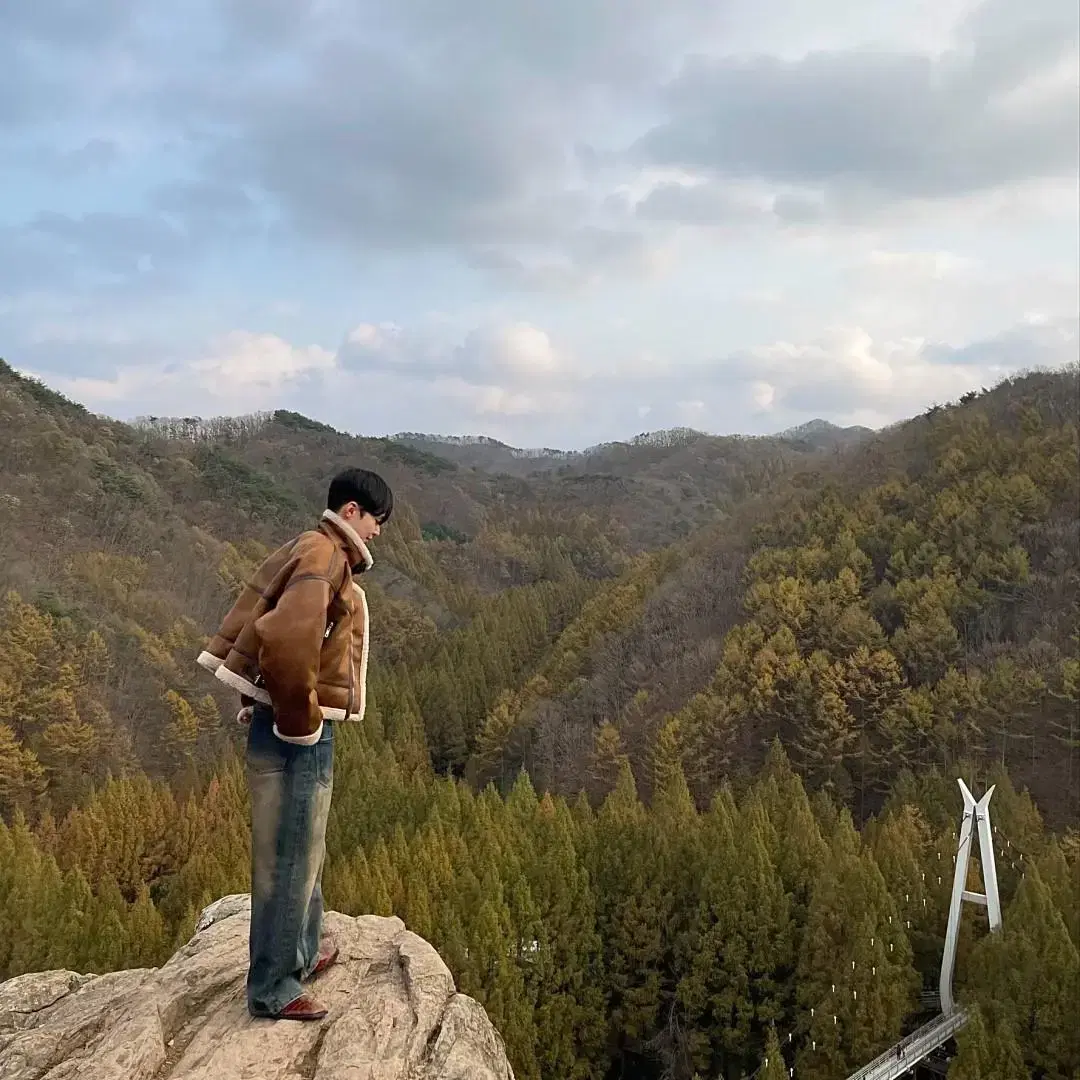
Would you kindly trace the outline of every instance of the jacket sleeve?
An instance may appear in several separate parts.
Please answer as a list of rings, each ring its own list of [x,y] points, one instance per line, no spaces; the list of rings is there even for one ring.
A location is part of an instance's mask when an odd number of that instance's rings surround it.
[[[310,553],[299,553],[299,557],[274,607],[256,621],[255,627],[259,646],[259,667],[275,713],[275,734],[284,741],[313,746],[321,737],[323,721],[316,690],[327,612],[333,589],[330,567]]]

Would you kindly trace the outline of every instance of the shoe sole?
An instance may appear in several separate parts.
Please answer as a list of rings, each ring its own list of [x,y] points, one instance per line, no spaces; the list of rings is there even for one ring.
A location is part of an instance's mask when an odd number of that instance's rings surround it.
[[[282,1014],[275,1014],[267,1012],[257,1012],[249,1009],[249,1015],[253,1018],[277,1021],[282,1020],[287,1021],[310,1022],[324,1019],[328,1014],[330,1010],[326,1009],[317,1012],[288,1015]]]

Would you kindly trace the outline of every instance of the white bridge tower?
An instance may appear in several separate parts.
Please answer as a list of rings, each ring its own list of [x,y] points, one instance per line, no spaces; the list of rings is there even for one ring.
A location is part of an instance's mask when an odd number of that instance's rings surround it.
[[[990,932],[1000,930],[1002,918],[992,834],[988,806],[994,790],[994,785],[977,802],[962,778],[957,780],[965,803],[957,851],[953,886],[940,974],[940,1006],[943,1014],[950,1015],[956,1008],[953,992],[953,979],[957,952],[962,903],[966,901],[987,907]],[[975,893],[966,889],[973,836],[977,831],[984,893]]]

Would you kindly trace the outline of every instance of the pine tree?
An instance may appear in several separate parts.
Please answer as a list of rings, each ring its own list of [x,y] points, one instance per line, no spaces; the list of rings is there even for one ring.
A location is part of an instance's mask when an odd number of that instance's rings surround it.
[[[94,907],[94,921],[95,931],[86,949],[86,960],[90,970],[98,973],[113,971],[123,967],[129,947],[128,934],[124,925],[127,913],[127,905],[115,881],[107,880],[98,886]]]
[[[678,988],[689,962],[704,865],[701,821],[692,800],[683,769],[683,742],[679,719],[671,718],[660,730],[651,753],[651,769],[654,787],[647,845],[654,857],[653,878],[656,882],[662,935],[658,962],[660,974],[660,1028],[652,1042],[652,1049],[668,1071],[677,1072],[681,1063],[693,1058],[693,1040],[684,1016]]]
[[[165,731],[165,738],[178,766],[191,761],[200,731],[199,717],[196,711],[184,697],[170,688],[165,695],[165,701],[170,711],[170,721]]]
[[[605,801],[596,821],[595,876],[598,897],[597,924],[604,947],[603,957],[610,999],[609,1017],[613,1039],[619,1053],[641,1050],[657,1031],[662,993],[661,960],[663,948],[663,908],[660,886],[652,871],[647,843],[648,827],[647,813],[638,799],[635,781],[628,763],[623,764],[616,787]]]
[[[536,1059],[536,1034],[535,1021],[518,957],[520,944],[494,867],[488,867],[481,878],[477,878],[475,894],[483,897],[467,925],[468,957],[466,968],[468,980],[504,1040],[515,1074],[534,1079],[540,1076]]]
[[[538,802],[528,797],[520,780],[510,802],[534,807],[524,829],[523,868],[540,916],[538,940],[525,965],[526,980],[534,987],[538,1061],[542,1075],[577,1080],[599,1076],[603,1068],[606,1027],[606,1004],[601,963],[601,942],[596,929],[595,896],[584,864],[575,844],[573,821],[565,804],[546,795]]]
[[[172,830],[179,814],[174,798],[166,785],[152,782],[144,773],[129,778],[111,781],[93,795],[84,807],[69,814],[61,827],[58,840],[58,857],[62,867],[81,866],[92,883],[107,880],[115,882],[123,895],[133,902],[141,885],[154,882],[175,861],[170,851],[175,838]]]
[[[754,789],[771,824],[775,835],[775,859],[785,890],[791,900],[791,916],[798,936],[804,923],[811,886],[820,867],[827,857],[828,849],[801,778],[795,773],[779,740],[774,740],[763,771]]]
[[[88,948],[96,932],[95,920],[97,916],[96,904],[93,893],[82,872],[77,868],[64,873],[61,887],[58,908],[63,913],[61,921],[51,929],[48,967],[81,971],[86,969]]]
[[[948,1073],[949,1080],[982,1080],[986,1077],[997,1074],[992,1072],[994,1063],[990,1055],[989,1036],[980,1011],[974,1008],[965,1027],[957,1037],[957,1053],[950,1063]]]
[[[469,763],[469,777],[477,787],[482,787],[492,780],[498,783],[500,790],[507,790],[514,763],[512,742],[519,715],[519,705],[515,694],[506,692],[499,697],[480,729],[475,742],[475,749]]]
[[[149,889],[144,885],[139,890],[134,903],[125,912],[126,945],[123,966],[131,968],[152,967],[164,962],[168,958],[165,954],[167,946],[164,924],[160,914],[151,900]]]
[[[56,927],[63,925],[64,903],[61,874],[54,859],[40,853],[25,822],[17,817],[9,835],[11,842],[11,869],[4,910],[0,914],[0,925],[5,925],[8,942],[7,973],[0,971],[0,976],[7,977],[45,968],[53,951],[51,937]]]
[[[46,772],[35,754],[21,745],[12,728],[4,723],[0,723],[0,817],[10,817],[17,811],[30,812],[46,789]]]
[[[825,1080],[870,1059],[899,1036],[901,1021],[913,1004],[918,983],[907,938],[880,871],[862,845],[845,811],[831,840],[831,854],[814,886],[798,967],[798,995],[801,1012],[815,1011],[810,1030],[811,1043],[818,1042],[818,1053],[802,1052],[799,1068],[812,1080]],[[835,1014],[838,1032],[829,1032]]]
[[[951,891],[953,855],[946,861],[933,856],[955,850],[955,843],[941,836],[935,841],[931,838],[929,826],[916,805],[905,804],[879,821],[872,833],[871,843],[874,859],[897,906],[897,914],[911,943],[916,969],[930,973],[939,967],[947,912],[947,897]],[[943,886],[935,889],[936,876],[942,876]],[[928,867],[931,875],[930,881],[926,877]]]
[[[957,1037],[957,1054],[949,1064],[948,1080],[985,1080],[991,1076],[996,1080],[1027,1080],[1030,1076],[1014,1036],[1006,1021],[999,1018],[996,1023],[987,1024],[979,1007],[973,1007],[968,1021]]]
[[[1024,1058],[1031,1068],[1051,1080],[1069,1080],[1080,1067],[1080,1029],[1074,1020],[1080,1013],[1080,956],[1053,901],[1052,894],[1034,866],[1028,870],[1015,899],[1003,915],[1003,930],[980,941],[969,959],[965,995],[987,1009],[996,1002],[1001,1006],[1000,1016],[1016,1036]]]
[[[956,587],[954,578],[937,576],[898,582],[897,597],[904,612],[904,624],[893,636],[890,647],[904,665],[909,679],[913,684],[931,684],[939,679],[959,656],[961,651],[959,636],[949,613],[955,596]]]
[[[775,1027],[770,1025],[767,1032],[764,1055],[757,1077],[761,1080],[787,1080],[788,1070],[783,1057]]]
[[[1050,891],[1055,904],[1063,919],[1074,945],[1080,947],[1080,867],[1069,865],[1059,842],[1052,841],[1036,864],[1040,876]]]
[[[593,748],[589,761],[588,772],[590,782],[589,793],[599,803],[615,788],[623,765],[629,760],[624,750],[620,733],[614,724],[607,722],[596,729]]]
[[[763,1027],[783,1019],[794,957],[794,944],[789,899],[771,852],[775,844],[775,835],[760,800],[752,796],[741,811],[733,813],[727,800],[718,797],[705,821],[700,898],[691,928],[685,974],[679,985],[679,996],[685,1008],[689,1030],[695,1033],[693,1048],[695,1064],[702,1069],[730,1074],[736,1066],[750,1064]]]

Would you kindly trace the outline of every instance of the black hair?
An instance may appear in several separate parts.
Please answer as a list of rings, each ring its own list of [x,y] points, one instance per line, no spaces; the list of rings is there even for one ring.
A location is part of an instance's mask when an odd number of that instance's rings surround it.
[[[327,508],[335,513],[348,503],[355,501],[361,509],[371,514],[380,524],[384,524],[391,516],[394,504],[393,493],[383,478],[372,471],[351,467],[337,474],[330,483],[327,498]]]

